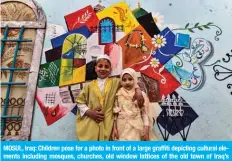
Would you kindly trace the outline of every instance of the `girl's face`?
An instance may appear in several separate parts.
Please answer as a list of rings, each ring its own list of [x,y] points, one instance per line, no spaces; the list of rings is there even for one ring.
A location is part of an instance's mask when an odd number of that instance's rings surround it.
[[[127,73],[123,75],[121,84],[123,85],[121,86],[127,90],[131,90],[134,86],[134,81],[133,77],[129,74],[127,74]]]
[[[106,78],[110,75],[112,68],[111,70],[111,65],[109,61],[105,59],[102,59],[98,60],[98,61],[95,66],[95,72],[96,72],[98,77],[102,79]]]

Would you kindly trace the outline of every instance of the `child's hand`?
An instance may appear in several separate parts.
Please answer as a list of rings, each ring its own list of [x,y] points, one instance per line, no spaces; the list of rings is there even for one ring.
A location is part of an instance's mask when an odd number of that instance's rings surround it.
[[[116,127],[113,128],[112,139],[115,140],[119,139],[119,136],[118,131]]]
[[[100,110],[102,109],[93,110],[89,109],[86,113],[87,116],[91,118],[98,123],[99,123],[104,120],[104,115],[103,111]]]
[[[143,137],[143,141],[149,141],[149,134],[145,135]]]
[[[144,134],[143,139],[145,141],[149,141],[149,126],[144,126],[143,129]]]

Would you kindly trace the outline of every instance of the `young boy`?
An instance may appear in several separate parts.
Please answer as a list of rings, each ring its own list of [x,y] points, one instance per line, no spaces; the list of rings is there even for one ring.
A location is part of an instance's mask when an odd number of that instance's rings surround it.
[[[98,77],[97,79],[87,83],[84,87],[76,100],[77,104],[79,108],[79,111],[77,115],[76,126],[78,140],[100,140],[105,141],[110,139],[111,134],[113,127],[114,116],[113,115],[113,110],[115,95],[119,87],[120,78],[108,78],[112,70],[109,56],[102,54],[97,58],[95,67],[95,71]],[[136,86],[135,98],[140,106],[142,107],[144,101],[141,90]]]

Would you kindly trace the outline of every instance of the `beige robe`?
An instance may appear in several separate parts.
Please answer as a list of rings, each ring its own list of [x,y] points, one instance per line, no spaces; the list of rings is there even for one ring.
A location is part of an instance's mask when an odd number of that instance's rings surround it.
[[[148,123],[146,123],[149,127],[149,136],[150,140],[157,140],[155,133],[152,131],[153,127],[153,122],[152,118],[149,104],[149,100],[145,93],[143,91],[142,93],[145,101],[144,106],[142,109],[139,108],[136,102],[132,102],[132,99],[124,97],[123,95],[119,95],[115,101],[115,105],[113,111],[114,113],[118,113],[117,122],[117,127],[119,136],[119,140],[129,140],[136,141],[142,140],[142,136],[144,135],[143,126],[144,128],[144,122],[143,117],[144,119],[144,113],[146,113]],[[121,88],[118,92],[119,94],[122,89]]]
[[[104,121],[100,123],[96,123],[95,121],[88,117],[81,117],[80,114],[80,110],[77,114],[76,124],[76,128],[78,140],[100,140],[105,141],[109,140],[112,131],[113,125],[113,109],[115,97],[119,84],[119,79],[117,78],[107,78],[104,89],[104,90],[101,94],[100,90],[98,86],[97,80],[94,80],[86,84],[76,100],[76,102],[81,104],[85,104],[89,107],[88,108],[93,110],[99,106],[100,104],[102,107],[102,109],[104,113]]]

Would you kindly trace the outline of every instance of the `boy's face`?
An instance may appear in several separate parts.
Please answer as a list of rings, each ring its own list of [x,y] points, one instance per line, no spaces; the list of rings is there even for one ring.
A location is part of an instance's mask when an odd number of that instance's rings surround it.
[[[111,71],[112,70],[111,65],[108,60],[104,59],[100,59],[96,64],[95,69],[96,74],[97,72],[98,77],[102,79],[106,78],[110,75]]]
[[[124,74],[122,78],[122,82],[121,83],[122,87],[126,89],[127,90],[131,90],[134,86],[134,80],[132,76],[128,74]]]

